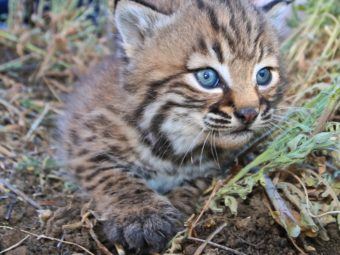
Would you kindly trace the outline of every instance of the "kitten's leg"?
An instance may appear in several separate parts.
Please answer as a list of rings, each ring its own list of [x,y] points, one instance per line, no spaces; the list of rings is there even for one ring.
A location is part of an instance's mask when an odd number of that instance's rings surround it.
[[[99,172],[95,175],[91,181],[87,180],[83,182],[84,187],[91,193],[94,201],[95,212],[103,219],[103,229],[109,241],[122,244],[127,249],[137,254],[146,254],[160,252],[164,249],[173,236],[178,232],[180,225],[181,215],[178,210],[174,207],[166,197],[159,195],[145,185],[143,179],[138,178],[129,173],[119,169],[105,169],[105,171]]]
[[[200,197],[206,189],[210,186],[212,178],[198,178],[198,179],[186,182],[182,185],[176,188],[171,191],[166,195],[174,206],[183,213],[188,216],[196,212],[196,208],[198,204]]]

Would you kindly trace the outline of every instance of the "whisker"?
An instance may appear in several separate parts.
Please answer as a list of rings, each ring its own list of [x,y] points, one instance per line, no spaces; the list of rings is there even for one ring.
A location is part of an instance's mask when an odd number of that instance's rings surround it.
[[[221,170],[221,168],[220,161],[219,161],[217,149],[216,144],[216,136],[214,132],[213,134],[213,147],[216,154],[217,160],[218,165],[220,170]]]
[[[210,130],[209,133],[207,135],[202,147],[200,156],[199,165],[201,171],[202,169],[202,165],[203,153],[205,145],[208,139],[211,132]]]
[[[219,168],[220,170],[221,168],[219,162],[218,154],[216,148],[215,144],[214,146],[215,140],[215,132],[212,131],[212,135],[210,145],[211,152],[214,160],[218,166]]]
[[[204,133],[204,128],[202,128],[202,129],[198,134],[193,140],[193,141],[190,145],[188,149],[184,155],[179,167],[180,168],[184,162],[185,159],[187,155],[191,150],[192,153],[192,149],[195,147],[195,143],[196,143],[198,138]]]
[[[275,116],[274,115],[272,119],[279,122],[281,124],[290,125],[292,124],[299,125],[302,124],[298,121],[293,119],[289,119],[279,118]]]

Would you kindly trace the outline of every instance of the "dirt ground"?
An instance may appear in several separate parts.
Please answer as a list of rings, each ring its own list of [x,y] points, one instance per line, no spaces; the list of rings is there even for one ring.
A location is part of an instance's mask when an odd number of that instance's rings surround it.
[[[0,226],[12,226],[17,229],[0,229],[0,251],[8,248],[26,238],[22,243],[4,254],[11,255],[40,254],[86,254],[84,250],[74,245],[80,245],[95,254],[105,254],[97,245],[86,226],[65,227],[81,221],[81,208],[87,200],[77,192],[65,191],[63,180],[55,178],[47,178],[42,180],[33,172],[28,171],[22,172],[16,171],[9,179],[12,184],[32,198],[44,208],[52,210],[53,214],[46,222],[43,213],[38,213],[34,207],[28,204],[12,193],[1,194],[0,201]],[[239,204],[239,212],[237,216],[233,216],[229,213],[206,213],[195,229],[195,235],[200,239],[204,240],[220,226],[226,222],[226,227],[210,241],[236,250],[245,254],[257,254],[280,255],[299,254],[288,238],[283,228],[276,224],[270,214],[265,202],[264,191],[258,190],[250,197]],[[326,242],[309,239],[305,240],[305,245],[312,245],[316,250],[313,254],[335,255],[340,253],[340,237],[336,224],[332,224],[327,227],[331,240]],[[202,243],[185,239],[182,243],[182,254],[192,255]],[[223,249],[208,245],[202,254],[216,255],[233,254]],[[19,231],[24,230],[37,235],[44,235],[73,243],[75,244],[66,244],[59,241],[54,241]],[[41,191],[41,181],[45,182],[45,188]],[[299,245],[303,244],[298,240]]]

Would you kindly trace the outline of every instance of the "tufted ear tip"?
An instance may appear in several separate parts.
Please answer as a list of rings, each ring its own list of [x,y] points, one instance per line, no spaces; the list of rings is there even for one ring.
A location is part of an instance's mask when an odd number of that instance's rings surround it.
[[[142,46],[146,37],[151,36],[157,28],[161,20],[166,18],[167,16],[160,13],[148,7],[131,0],[119,0],[115,9],[115,21],[117,29],[122,38],[124,48],[128,56],[131,56],[135,50]]]
[[[288,37],[292,33],[292,29],[288,23],[290,19],[294,16],[294,5],[302,5],[306,3],[306,0],[250,0],[254,5],[262,9],[267,15],[267,16],[277,31],[280,38],[282,40]]]

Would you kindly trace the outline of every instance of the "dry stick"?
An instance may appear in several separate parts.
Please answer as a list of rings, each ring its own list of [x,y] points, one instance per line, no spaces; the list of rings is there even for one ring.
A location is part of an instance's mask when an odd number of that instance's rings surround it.
[[[291,236],[295,238],[299,236],[301,232],[301,229],[295,218],[281,196],[277,190],[277,189],[271,180],[268,176],[269,175],[264,174],[265,184],[265,190],[268,197],[268,198],[275,209],[275,210],[279,212],[278,217],[279,221],[283,226],[287,232],[289,236]]]
[[[92,227],[90,230],[89,228],[89,232],[92,238],[96,243],[102,254],[103,253],[105,255],[113,255],[99,240],[97,237],[97,236],[94,231]]]
[[[58,242],[67,244],[75,246],[81,249],[87,253],[91,255],[95,255],[95,254],[89,251],[89,250],[82,246],[76,243],[71,242],[51,237],[48,236],[35,234],[28,231],[23,230],[21,229],[17,229],[12,227],[6,226],[0,226],[0,228],[4,229],[15,230],[28,234],[28,235],[36,237],[38,239],[45,239],[53,241],[57,241]]]
[[[117,255],[126,255],[125,251],[122,245],[115,243],[114,244],[115,248],[117,253],[119,254]]]
[[[89,211],[88,212],[89,206],[89,204],[88,203],[83,206],[81,214],[82,214],[82,218],[81,221],[71,224],[63,225],[62,228],[63,230],[67,229],[72,230],[84,227],[88,229],[90,234],[92,238],[96,243],[99,249],[103,255],[113,255],[99,240],[93,229],[94,224],[91,221],[88,217],[93,214]],[[85,210],[86,212],[83,211]]]
[[[295,240],[288,235],[287,235],[289,239],[292,243],[295,248],[303,255],[308,255],[296,244]],[[264,201],[264,204],[271,213],[273,215],[274,213],[271,208],[270,203],[268,197],[267,200]],[[280,225],[281,225],[279,221],[278,221],[276,217],[272,217],[277,224]]]
[[[216,194],[217,191],[219,190],[223,183],[222,180],[218,180],[213,190],[205,204],[201,211],[199,215],[194,222],[190,227],[188,231],[188,235],[189,237],[192,236],[192,232],[195,227],[199,221],[200,219],[203,215],[209,208],[212,200]]]
[[[244,243],[248,245],[256,248],[266,240],[259,241],[259,242],[255,244],[248,241],[244,239],[238,235],[234,233],[229,233],[232,235],[243,242]]]
[[[10,69],[19,68],[21,68],[24,62],[32,57],[30,53],[29,55],[23,56],[5,63],[0,65],[0,72],[4,72]]]
[[[206,243],[212,246],[229,252],[233,253],[237,255],[246,255],[245,253],[241,252],[238,251],[228,247],[221,245],[218,244],[210,241],[209,241]],[[207,241],[202,239],[192,237],[188,237],[188,241],[189,240],[205,243]]]
[[[82,222],[86,224],[86,226],[89,230],[89,232],[92,238],[96,243],[99,249],[103,255],[113,255],[99,240],[93,229],[93,224],[90,219],[87,218],[92,214],[89,211],[82,216]]]
[[[49,103],[48,105],[47,103],[43,111],[36,120],[35,120],[30,129],[27,133],[24,138],[25,141],[28,141],[31,137],[40,124],[48,113],[50,109]]]
[[[20,117],[22,117],[22,113],[14,106],[12,104],[1,98],[0,99],[0,104],[1,104],[7,108],[11,113],[15,113],[16,114]]]
[[[227,223],[226,222],[224,223],[219,227],[211,234],[208,237],[197,249],[194,254],[195,255],[200,255],[204,250],[208,243],[209,242],[220,232],[227,226]]]
[[[301,255],[307,255],[307,253],[302,250],[302,248],[298,246],[294,239],[292,237],[288,236],[289,239],[295,248],[299,251]]]
[[[18,124],[20,125],[18,126],[23,126],[24,124],[25,123],[23,114],[21,113],[19,109],[14,106],[9,102],[4,99],[0,98],[0,104],[1,104],[6,107],[8,111],[12,114],[16,114],[18,116],[19,120]]]
[[[11,158],[15,157],[15,153],[12,152],[7,149],[7,148],[0,144],[0,154],[2,154],[7,157]]]
[[[4,179],[0,178],[0,184],[4,186],[8,189],[14,193],[18,196],[20,197],[26,202],[35,208],[39,210],[40,210],[44,209],[36,202],[21,191],[6,181]]]
[[[15,244],[9,247],[4,250],[0,251],[0,254],[3,254],[13,249],[14,249],[19,246],[27,239],[31,236],[29,235],[28,235],[21,240]]]

